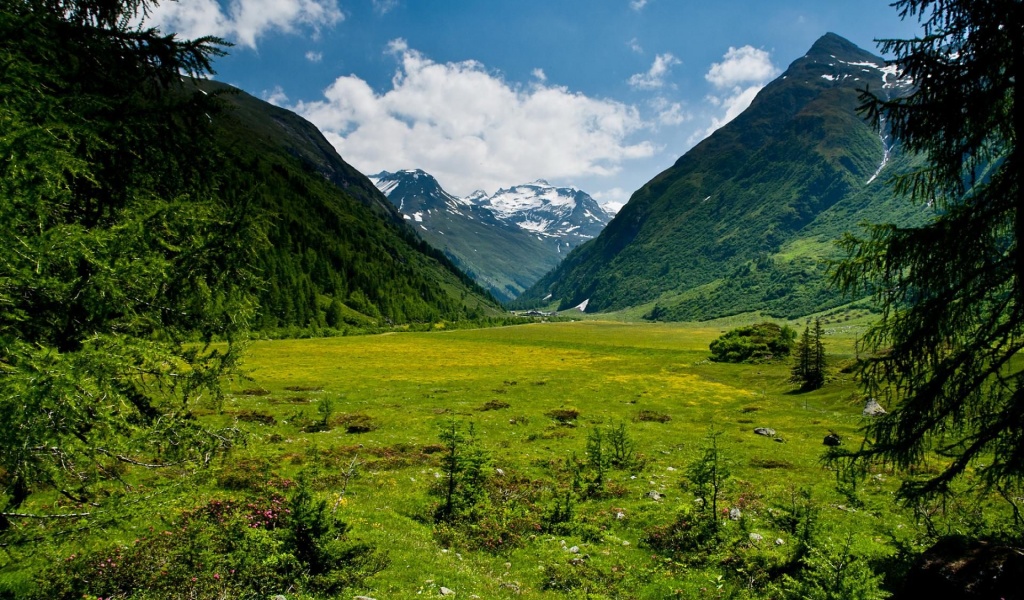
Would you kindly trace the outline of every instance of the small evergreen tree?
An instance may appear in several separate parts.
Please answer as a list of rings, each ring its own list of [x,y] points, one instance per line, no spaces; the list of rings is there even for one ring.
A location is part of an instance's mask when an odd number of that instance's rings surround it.
[[[698,500],[702,511],[709,511],[714,524],[714,528],[718,528],[718,505],[731,474],[725,456],[720,447],[719,440],[723,432],[711,428],[707,434],[700,458],[691,463],[686,472],[688,480],[693,487],[693,493]]]
[[[813,332],[808,325],[797,343],[795,364],[792,369],[792,381],[799,383],[802,390],[812,390],[821,388],[824,384],[827,364],[824,346],[822,340],[823,330],[819,319],[815,319]]]
[[[471,423],[466,434],[461,431],[457,421],[453,418],[444,425],[438,435],[445,449],[441,458],[442,476],[433,492],[442,498],[433,515],[437,522],[453,522],[463,518],[472,518],[473,509],[485,498],[486,468],[489,462],[489,456],[477,446],[474,427]]]

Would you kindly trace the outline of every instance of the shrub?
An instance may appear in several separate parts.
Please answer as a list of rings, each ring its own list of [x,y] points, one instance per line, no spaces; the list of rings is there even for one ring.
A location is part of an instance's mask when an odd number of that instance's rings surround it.
[[[554,409],[544,414],[549,417],[562,424],[568,424],[577,420],[580,415],[579,409],[571,408],[561,408],[557,409]]]
[[[665,423],[671,420],[670,416],[666,414],[650,410],[640,410],[635,419],[636,422],[650,422]]]
[[[796,332],[787,326],[782,326],[769,322],[764,322],[759,324],[737,328],[729,331],[711,343],[710,348],[712,355],[711,360],[718,362],[754,362],[789,356],[796,341]]]
[[[265,412],[246,409],[237,412],[233,416],[238,420],[243,422],[258,423],[264,425],[271,426],[276,424],[276,421],[275,417]]]
[[[510,407],[510,403],[506,402],[494,399],[495,400],[490,400],[480,407],[478,410],[483,411],[506,409]]]
[[[352,434],[369,432],[376,429],[377,425],[373,418],[365,414],[358,413],[344,415],[336,420],[337,424],[345,427],[346,432]]]
[[[336,594],[341,590],[386,567],[386,557],[372,547],[346,540],[346,525],[332,518],[323,499],[315,499],[303,483],[289,499],[272,490],[243,500],[211,500],[192,510],[180,513],[164,531],[151,528],[149,535],[126,545],[112,545],[57,561],[41,572],[29,599],[78,600],[84,597],[123,598],[265,598],[289,590],[319,594]]]

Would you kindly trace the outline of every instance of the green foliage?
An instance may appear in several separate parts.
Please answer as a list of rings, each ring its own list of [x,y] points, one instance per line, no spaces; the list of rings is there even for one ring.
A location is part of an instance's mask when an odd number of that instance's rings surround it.
[[[148,535],[129,544],[115,544],[61,558],[41,573],[29,598],[78,600],[84,597],[111,597],[137,599],[181,599],[201,597],[264,598],[290,590],[332,595],[387,566],[387,558],[373,547],[346,539],[347,526],[334,517],[323,499],[316,499],[302,480],[289,498],[269,489],[243,500],[212,500],[175,518],[164,527],[150,527]]]
[[[862,473],[868,464],[883,463],[907,470],[922,465],[933,450],[944,457],[940,468],[909,473],[901,492],[906,497],[950,494],[954,480],[976,473],[989,489],[1005,489],[1024,482],[1024,369],[1019,359],[1024,330],[1024,210],[1020,207],[1022,168],[1018,142],[1024,129],[1024,109],[1016,102],[1024,37],[1019,22],[1020,7],[1014,3],[938,2],[930,0],[902,0],[894,4],[902,14],[922,21],[927,34],[911,40],[893,40],[882,43],[916,85],[912,96],[894,99],[865,93],[863,110],[875,123],[885,123],[902,145],[927,157],[927,165],[896,179],[896,192],[913,203],[934,206],[937,214],[925,225],[908,229],[894,224],[875,225],[863,238],[848,236],[842,243],[847,256],[836,268],[836,280],[849,295],[872,294],[882,309],[882,317],[864,338],[864,347],[871,352],[859,374],[865,390],[890,411],[866,425],[867,442],[856,451],[833,451],[833,459]]]
[[[785,597],[803,600],[882,600],[890,595],[880,588],[881,576],[875,574],[865,558],[854,553],[853,548],[854,537],[851,533],[841,542],[826,539],[810,547],[807,553],[800,561],[800,570],[794,575],[783,575],[783,586]]]
[[[808,325],[796,345],[795,363],[792,369],[792,381],[799,383],[803,391],[819,389],[826,383],[826,363],[824,347],[822,342],[823,332],[820,318],[815,318],[813,335]]]
[[[711,428],[706,435],[701,456],[688,466],[686,473],[690,487],[696,499],[700,512],[711,515],[712,528],[717,528],[718,518],[718,506],[731,476],[728,460],[719,446],[719,442],[722,432]]]
[[[204,463],[234,445],[236,433],[199,426],[190,413],[198,402],[216,407],[221,398],[221,380],[235,372],[242,336],[253,312],[253,257],[265,244],[261,215],[250,206],[243,187],[224,193],[224,178],[216,167],[222,158],[212,140],[209,115],[220,115],[218,101],[200,92],[191,77],[210,73],[209,60],[221,53],[218,39],[183,41],[127,25],[152,5],[144,2],[6,3],[0,18],[0,202],[0,524],[0,536],[9,532],[14,514],[34,492],[49,491],[61,497],[42,512],[83,514],[79,507],[131,489],[121,481],[126,469]],[[209,342],[219,339],[228,342],[215,348]]]
[[[699,561],[701,555],[712,549],[719,541],[720,526],[716,517],[703,510],[695,510],[689,507],[683,507],[671,523],[651,527],[644,534],[643,541],[646,546],[658,552],[678,556],[685,556],[691,560]]]
[[[628,469],[636,465],[638,461],[636,451],[636,445],[627,430],[624,422],[620,422],[617,426],[611,428],[606,436],[609,449],[609,464],[614,467],[620,469]]]
[[[441,476],[431,490],[433,494],[440,497],[440,502],[434,511],[435,522],[448,523],[464,520],[472,521],[479,517],[479,505],[486,500],[487,469],[491,458],[477,444],[474,427],[471,423],[467,431],[463,432],[454,418],[443,424],[438,436],[444,449],[441,458]]]
[[[791,328],[770,322],[764,322],[755,325],[740,327],[729,331],[711,343],[710,348],[712,355],[711,360],[718,362],[753,362],[769,360],[789,356],[797,335]]]

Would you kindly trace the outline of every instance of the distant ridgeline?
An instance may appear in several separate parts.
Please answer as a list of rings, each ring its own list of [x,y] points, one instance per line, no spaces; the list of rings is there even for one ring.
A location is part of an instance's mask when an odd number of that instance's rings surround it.
[[[229,107],[215,124],[226,160],[259,183],[253,207],[265,212],[270,220],[268,234],[271,249],[260,254],[258,268],[265,283],[258,293],[260,308],[254,326],[263,330],[304,330],[362,328],[417,322],[450,321],[494,317],[502,314],[496,301],[438,251],[418,238],[402,217],[366,177],[347,164],[313,125],[291,112],[269,104],[223,84],[210,81],[203,84],[210,93],[219,92]]]
[[[522,295],[518,306],[539,306],[557,302],[562,310],[587,302],[587,313],[644,306],[649,320],[701,320],[756,310],[788,319],[833,307],[848,301],[829,286],[826,261],[838,255],[833,242],[845,232],[858,233],[862,222],[910,225],[927,219],[932,209],[894,199],[887,178],[914,165],[915,159],[892,146],[885,131],[873,130],[857,113],[859,89],[892,96],[908,92],[912,84],[884,61],[832,33],[822,37],[780,77],[766,86],[743,113],[685,154],[671,167],[642,187],[596,239],[577,248],[555,269]]]

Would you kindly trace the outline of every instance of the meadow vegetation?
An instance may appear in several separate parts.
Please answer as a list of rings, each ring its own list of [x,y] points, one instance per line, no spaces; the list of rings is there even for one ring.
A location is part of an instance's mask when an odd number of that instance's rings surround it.
[[[824,436],[833,434],[856,447],[864,399],[842,366],[852,364],[863,319],[837,313],[822,323],[832,367],[823,388],[802,394],[790,380],[791,360],[733,364],[710,361],[709,344],[730,327],[707,324],[548,323],[491,329],[255,342],[245,360],[250,380],[238,382],[222,403],[193,411],[206,428],[239,428],[248,442],[205,470],[157,472],[129,464],[120,474],[139,506],[119,505],[87,520],[18,522],[18,536],[41,540],[3,548],[0,597],[151,597],[334,598],[361,594],[376,598],[437,597],[445,587],[463,598],[581,597],[595,598],[752,597],[875,598],[896,587],[911,559],[940,534],[952,532],[993,533],[1008,520],[1000,502],[903,507],[893,500],[901,478],[880,468],[860,482],[848,481],[822,462]],[[42,493],[26,502],[25,511],[60,500]],[[755,428],[771,428],[772,436],[754,434]]]

